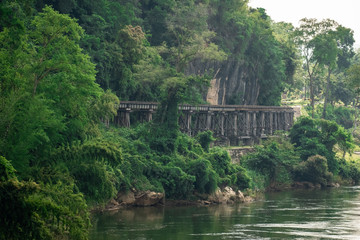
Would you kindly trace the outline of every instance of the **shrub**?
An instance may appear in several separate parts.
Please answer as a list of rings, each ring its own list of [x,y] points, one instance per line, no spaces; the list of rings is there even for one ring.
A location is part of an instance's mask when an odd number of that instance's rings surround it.
[[[61,182],[54,184],[40,184],[29,181],[20,181],[11,173],[7,179],[3,178],[0,181],[0,206],[1,210],[0,225],[0,239],[76,239],[80,240],[87,239],[87,233],[90,226],[89,215],[84,197],[81,193],[77,193],[73,184],[65,184]],[[9,173],[14,170],[10,163],[5,159],[1,157],[0,169],[5,169]]]
[[[194,159],[203,154],[204,152],[203,148],[202,147],[196,139],[190,137],[185,134],[181,133],[178,137],[176,141],[177,143],[177,153],[182,154],[180,155],[186,156],[192,159]]]
[[[248,170],[247,173],[250,179],[249,184],[249,188],[257,191],[258,190],[264,190],[268,184],[267,182],[266,184],[266,180],[264,175],[256,171],[250,170]]]
[[[325,157],[319,155],[315,155],[310,157],[309,156],[308,160],[300,163],[294,168],[294,176],[295,180],[302,181],[309,181],[315,184],[321,184],[322,186],[326,186],[328,182],[332,181],[332,173],[329,172],[328,169],[327,161]]]
[[[126,171],[128,169],[121,148],[116,144],[104,139],[95,138],[82,142],[75,142],[71,145],[59,147],[58,149],[54,150],[51,156],[52,161],[55,166],[59,164],[65,164],[71,177],[74,178],[77,187],[85,196],[87,200],[92,203],[98,203],[102,204],[106,202],[115,195],[120,186],[128,186],[130,181],[127,179],[129,176],[124,175],[120,168],[123,166]]]
[[[16,177],[15,172],[16,172],[12,165],[7,159],[2,156],[0,156],[0,181],[6,181],[10,179],[12,179]]]
[[[223,177],[229,173],[229,169],[231,164],[231,159],[229,153],[224,149],[219,147],[215,147],[211,149],[210,152],[208,159],[209,159],[214,169],[219,175]]]
[[[324,156],[327,160],[328,167],[330,172],[337,175],[339,168],[338,161],[335,156],[334,147],[337,143],[343,151],[348,151],[352,148],[352,144],[353,140],[348,132],[334,122],[329,121],[325,120],[316,120],[306,117],[302,117],[296,122],[290,131],[291,142],[295,144],[296,151],[300,153],[300,156],[303,161],[305,161],[311,156],[315,155],[319,155]]]
[[[287,143],[280,144],[277,140],[271,140],[264,143],[264,146],[256,146],[255,149],[256,151],[245,156],[243,165],[244,164],[248,169],[256,171],[264,176],[268,184],[270,185],[286,180],[287,182],[289,178],[288,176],[292,170],[294,164],[298,162],[298,158],[293,149],[292,145]]]
[[[346,129],[349,129],[353,127],[354,117],[354,110],[349,107],[328,105],[326,109],[326,120],[333,121],[342,126]],[[323,106],[322,105],[318,105],[316,109],[316,111],[315,118],[320,119],[322,115],[323,110]]]
[[[159,178],[159,180],[162,184],[164,188],[165,192],[167,198],[174,199],[185,199],[189,197],[192,193],[194,189],[194,183],[196,180],[196,178],[186,173],[180,168],[169,164],[169,165],[165,166],[161,169],[162,175],[161,173],[161,178]]]
[[[353,183],[355,184],[359,184],[360,180],[360,171],[359,166],[357,166],[355,162],[349,162],[343,159],[339,162],[339,175],[345,180],[349,180]]]
[[[197,134],[196,138],[204,150],[205,152],[209,152],[211,142],[212,142],[216,139],[213,136],[213,132],[209,130],[206,131],[202,132],[201,132]]]
[[[213,169],[211,164],[208,160],[202,159],[198,159],[190,162],[188,168],[188,173],[194,176],[195,176],[195,190],[196,190],[200,193],[211,193],[215,191],[216,190],[219,176],[218,175]]]
[[[236,189],[245,189],[249,187],[250,178],[248,177],[246,169],[239,165],[233,164],[231,163],[231,159],[229,153],[224,149],[219,147],[215,147],[210,150],[208,159],[209,159],[213,168],[219,176],[219,183],[221,187],[225,187],[227,185],[232,187]]]
[[[250,182],[251,180],[246,169],[241,166],[237,165],[233,165],[231,172],[232,172],[231,178],[232,180],[231,182],[233,183],[230,185],[236,189],[242,189],[240,190],[246,189],[250,187]]]
[[[112,176],[105,163],[96,161],[91,163],[82,162],[71,166],[70,171],[71,175],[75,178],[75,182],[80,191],[85,194],[86,198],[89,202],[93,202],[102,203],[107,201],[117,193],[115,187],[115,176]]]

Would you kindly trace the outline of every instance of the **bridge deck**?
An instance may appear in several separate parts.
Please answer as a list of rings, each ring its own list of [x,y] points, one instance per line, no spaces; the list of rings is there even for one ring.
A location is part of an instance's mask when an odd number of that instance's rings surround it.
[[[232,145],[238,145],[239,139],[258,139],[270,136],[276,131],[280,130],[287,131],[293,125],[294,111],[292,107],[264,106],[236,105],[191,105],[183,104],[178,106],[180,111],[179,124],[181,131],[193,136],[202,131],[209,130],[213,131],[216,138],[228,140]],[[152,116],[158,107],[158,103],[154,102],[142,102],[122,101],[119,106],[118,115],[113,122],[120,126],[130,127],[130,119],[134,120],[134,116],[130,118],[131,113],[136,115],[136,121],[152,121]]]
[[[208,105],[204,104],[194,105],[182,104],[178,106],[180,111],[190,111],[188,110],[196,111],[216,111],[223,112],[246,111],[263,111],[282,112],[286,111],[287,112],[294,112],[293,108],[289,107],[271,106],[246,105]],[[128,109],[135,110],[157,110],[159,103],[153,102],[149,102],[127,101],[121,101],[119,106],[119,110],[124,110]]]

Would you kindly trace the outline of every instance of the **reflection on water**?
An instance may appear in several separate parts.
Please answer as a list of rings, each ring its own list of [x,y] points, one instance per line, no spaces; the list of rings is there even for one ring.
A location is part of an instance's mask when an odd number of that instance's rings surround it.
[[[224,205],[204,207],[156,207],[124,209],[117,212],[110,212],[96,215],[93,229],[90,235],[91,240],[142,239],[225,239],[360,239],[360,187],[350,187],[337,189],[319,190],[302,190],[290,192],[274,193],[267,194],[263,200],[254,203],[233,205]]]

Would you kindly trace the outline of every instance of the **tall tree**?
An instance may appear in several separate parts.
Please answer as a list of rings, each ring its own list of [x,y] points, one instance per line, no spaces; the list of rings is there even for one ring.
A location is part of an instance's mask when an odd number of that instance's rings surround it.
[[[181,90],[184,87],[188,87],[187,81],[194,78],[184,77],[184,71],[189,62],[197,58],[203,60],[217,59],[220,60],[225,59],[226,55],[223,51],[219,50],[217,45],[213,43],[212,39],[215,35],[215,33],[209,30],[207,22],[207,5],[200,3],[196,3],[193,1],[190,0],[186,1],[180,1],[176,2],[173,12],[167,19],[167,26],[173,38],[168,44],[169,46],[165,48],[162,48],[162,53],[165,59],[169,62],[176,72],[175,76],[170,78],[165,81],[166,88],[168,89],[168,99],[174,99],[183,94]]]
[[[190,0],[186,1],[177,1],[172,14],[168,16],[167,23],[169,31],[173,36],[173,41],[169,43],[169,59],[174,66],[177,72],[184,72],[185,68],[189,62],[196,58],[209,59],[213,59],[217,58],[223,59],[225,56],[222,51],[219,51],[217,46],[212,42],[212,38],[215,37],[215,32],[209,30],[207,20],[208,17],[207,12],[207,5],[200,3],[197,4],[193,1]]]
[[[195,59],[224,59],[226,56],[224,52],[218,49],[218,46],[213,43],[214,32],[210,31],[208,27],[206,5],[189,0],[185,1],[176,1],[173,10],[166,20],[167,27],[172,37],[168,42],[158,48],[161,55],[169,64],[169,66],[164,67],[161,72],[160,76],[164,77],[161,83],[161,102],[159,110],[157,112],[158,119],[156,122],[159,124],[158,129],[164,129],[159,131],[157,129],[154,134],[162,135],[158,138],[167,138],[169,152],[174,150],[174,143],[177,136],[178,128],[178,105],[179,103],[196,95],[196,91],[199,91],[201,85],[205,84],[206,80],[205,76],[186,76],[184,72],[189,62]]]
[[[13,161],[14,167],[20,171],[26,170],[29,164],[34,164],[45,156],[51,148],[65,142],[84,138],[86,133],[101,118],[97,114],[99,105],[107,106],[106,101],[117,101],[112,98],[101,98],[103,91],[95,81],[95,65],[90,61],[90,57],[83,52],[79,45],[80,40],[83,35],[83,29],[77,24],[75,20],[54,10],[50,7],[45,7],[28,25],[20,36],[20,43],[13,49],[11,32],[6,28],[0,34],[0,62],[5,70],[0,72],[2,81],[0,88],[0,119],[0,154]]]
[[[329,101],[330,95],[330,84],[331,75],[338,67],[342,68],[342,69],[348,65],[349,58],[353,56],[353,43],[354,45],[353,31],[340,25],[336,22],[332,20],[327,19],[322,22],[325,31],[320,33],[313,39],[314,51],[314,59],[319,62],[319,64],[327,69],[326,85],[324,100],[324,104],[322,117],[325,119],[326,117],[326,111],[327,105]]]
[[[355,93],[355,99],[353,103],[353,106],[355,111],[355,115],[353,127],[353,133],[355,132],[357,127],[358,111],[358,107],[360,95],[360,64],[352,64],[347,71],[347,77],[346,79],[349,86]]]
[[[246,82],[246,87],[252,90],[250,95],[249,92],[233,92],[231,96],[226,96],[227,103],[236,104],[245,104],[250,101],[254,104],[267,105],[280,105],[281,93],[284,87],[284,80],[291,80],[294,71],[290,69],[293,64],[293,60],[288,39],[278,39],[272,28],[272,23],[270,18],[262,8],[256,9],[249,8],[245,0],[240,1],[236,0],[224,1],[212,0],[210,3],[210,16],[208,21],[212,29],[216,32],[215,41],[229,55],[227,63],[228,70],[224,68],[220,70],[224,72],[231,71],[236,68],[235,72],[230,75],[241,74],[238,81]],[[282,32],[281,36],[289,36],[288,33]],[[237,87],[239,91],[244,91],[239,87]],[[238,83],[234,82],[232,88]],[[230,95],[229,90],[226,95]],[[252,99],[248,101],[244,99]]]
[[[295,28],[291,23],[281,22],[273,22],[271,26],[273,30],[273,34],[275,38],[280,44],[280,48],[282,49],[284,62],[285,62],[285,72],[286,78],[285,82],[289,85],[294,85],[294,76],[298,65],[299,57],[299,53],[295,41],[294,36],[294,32]]]
[[[272,28],[271,27],[271,18],[266,14],[265,9],[258,8],[251,11],[250,19],[252,28],[251,29],[252,32],[249,45],[245,52],[245,57],[248,68],[248,73],[251,77],[251,80],[257,82],[260,87],[258,94],[258,100],[257,104],[262,105],[280,105],[281,99],[281,93],[284,88],[284,83],[286,78],[285,71],[284,51],[281,47],[281,43],[274,37]]]
[[[304,60],[304,65],[308,74],[310,93],[312,112],[312,117],[314,117],[314,106],[315,102],[314,89],[314,81],[316,75],[324,65],[327,69],[327,75],[325,99],[323,118],[326,114],[326,105],[328,104],[330,83],[330,77],[336,67],[338,62],[342,65],[346,62],[345,60],[347,56],[351,55],[353,42],[354,43],[352,30],[343,27],[333,20],[327,19],[320,21],[313,19],[309,19],[303,18],[300,27],[296,29],[295,34],[297,43],[299,44]],[[337,60],[341,58],[341,62]]]
[[[319,69],[319,63],[316,61],[314,61],[313,54],[314,47],[312,41],[316,35],[319,31],[320,26],[316,19],[309,19],[303,18],[305,19],[301,19],[301,23],[300,27],[295,30],[296,41],[299,46],[301,50],[302,55],[304,58],[304,66],[307,72],[309,80],[309,87],[311,103],[312,111],[312,117],[314,117],[314,107],[315,103],[314,96],[314,78],[317,73]]]

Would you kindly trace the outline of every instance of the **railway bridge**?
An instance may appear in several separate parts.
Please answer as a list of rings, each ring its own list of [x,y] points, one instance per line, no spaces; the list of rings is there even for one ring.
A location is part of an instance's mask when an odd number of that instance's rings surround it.
[[[264,106],[236,105],[190,105],[184,104],[179,106],[179,122],[180,130],[188,135],[193,136],[202,131],[211,130],[218,142],[225,144],[231,145],[250,144],[264,138],[266,138],[274,134],[274,132],[279,130],[288,131],[293,124],[294,118],[294,110],[290,107]],[[126,127],[130,127],[133,121],[137,122],[152,121],[153,115],[156,111],[158,107],[158,103],[150,102],[140,102],[122,101],[119,106],[118,113],[114,120],[115,125]]]

